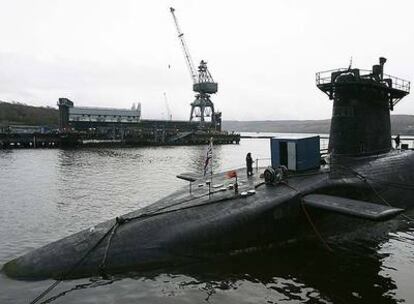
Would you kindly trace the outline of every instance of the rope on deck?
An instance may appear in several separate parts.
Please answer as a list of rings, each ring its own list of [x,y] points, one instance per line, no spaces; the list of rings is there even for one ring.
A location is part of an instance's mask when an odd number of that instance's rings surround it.
[[[218,200],[210,200],[203,203],[170,210],[162,211],[172,205],[164,207],[158,209],[150,213],[146,213],[130,218],[117,217],[114,224],[110,227],[102,237],[96,242],[94,246],[89,249],[71,268],[52,284],[47,288],[38,296],[29,303],[34,304],[38,302],[43,298],[71,274],[72,274],[75,269],[82,264],[85,259],[109,236],[102,261],[99,266],[99,273],[104,277],[108,276],[105,270],[108,254],[112,241],[114,235],[119,226],[134,220],[149,218],[155,216],[179,211],[203,206],[217,203],[233,199],[234,195],[230,197],[225,197]],[[48,299],[40,303],[46,303],[49,301]],[[181,200],[179,203],[183,203]]]
[[[382,184],[391,187],[408,190],[414,190],[414,184],[403,183],[386,181],[381,180],[366,176],[358,172],[352,168],[348,166],[337,164],[334,165],[339,166],[347,170],[348,170],[368,185],[369,187],[374,193],[382,202],[390,207],[391,207],[395,208],[382,196],[379,193],[375,188],[369,181],[370,180],[379,184]],[[401,214],[401,216],[410,221],[414,222],[414,218],[411,217],[405,214]]]
[[[332,253],[334,252],[332,248],[329,246],[327,242],[323,237],[312,220],[312,219],[304,204],[303,197],[298,189],[297,189],[291,185],[283,181],[282,181],[278,183],[284,185],[298,193],[300,196],[301,205],[302,211],[303,211],[308,222],[312,228],[315,234],[316,235],[327,250]]]
[[[109,234],[112,230],[113,231],[115,226],[118,225],[116,221],[115,224],[96,242],[94,246],[93,246],[75,263],[67,272],[62,274],[63,275],[47,288],[38,296],[33,300],[29,304],[34,304],[41,300],[43,298],[49,293],[64,280],[79,266],[80,266],[89,255],[91,253],[96,249]],[[47,300],[43,302],[41,303],[46,303]]]
[[[106,278],[108,274],[105,270],[105,268],[107,260],[108,253],[110,248],[113,237],[118,227],[126,222],[126,221],[123,217],[119,216],[121,217],[116,217],[116,222],[112,227],[110,236],[109,236],[102,261],[99,266],[99,271],[102,277]]]

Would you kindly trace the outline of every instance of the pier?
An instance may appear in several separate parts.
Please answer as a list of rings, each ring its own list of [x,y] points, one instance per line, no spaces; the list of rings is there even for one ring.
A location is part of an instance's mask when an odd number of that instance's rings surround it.
[[[133,127],[119,126],[106,126],[103,130],[95,125],[87,129],[67,132],[59,132],[55,131],[47,133],[16,133],[4,132],[0,133],[0,149],[29,149],[70,148],[93,147],[128,147],[151,146],[188,145],[201,145],[208,144],[212,137],[214,144],[238,144],[240,141],[240,134],[234,133],[212,131],[171,129],[157,123],[157,127],[151,124],[148,121],[144,123],[146,127],[140,124]]]

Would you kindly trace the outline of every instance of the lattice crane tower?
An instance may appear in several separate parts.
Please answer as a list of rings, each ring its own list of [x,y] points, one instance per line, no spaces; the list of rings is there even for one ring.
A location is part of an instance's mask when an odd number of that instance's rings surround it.
[[[210,98],[210,94],[215,94],[218,90],[218,84],[213,79],[207,67],[207,62],[201,60],[200,64],[197,69],[196,69],[184,38],[184,35],[179,26],[178,21],[175,15],[175,9],[170,6],[170,11],[173,17],[176,27],[179,39],[183,49],[186,61],[193,83],[193,91],[196,92],[195,99],[191,104],[190,122],[196,117],[200,119],[201,123],[205,121],[205,117],[211,117],[211,122],[214,124],[220,123],[221,117],[221,113],[215,113],[214,109],[214,105]]]

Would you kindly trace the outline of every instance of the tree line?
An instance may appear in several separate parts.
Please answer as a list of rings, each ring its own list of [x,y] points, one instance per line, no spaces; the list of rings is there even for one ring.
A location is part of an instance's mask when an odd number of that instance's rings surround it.
[[[18,124],[23,125],[31,125],[54,126],[58,126],[59,122],[59,113],[57,109],[50,107],[37,107],[15,102],[11,103],[0,101],[0,123],[4,125]]]

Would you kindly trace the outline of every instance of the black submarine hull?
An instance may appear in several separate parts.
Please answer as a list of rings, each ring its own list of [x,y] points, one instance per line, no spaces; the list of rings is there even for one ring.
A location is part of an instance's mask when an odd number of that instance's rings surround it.
[[[224,190],[225,184],[231,182],[224,173],[213,176],[213,184],[223,184],[223,187],[212,188],[213,193],[208,195],[208,186],[194,187],[192,192],[186,187],[143,209],[127,214],[116,220],[110,220],[30,252],[5,264],[3,272],[11,278],[32,280],[50,278],[62,279],[84,277],[105,273],[117,273],[127,271],[138,271],[202,261],[224,255],[232,255],[263,247],[274,246],[316,238],[312,225],[316,226],[321,234],[326,238],[353,230],[359,225],[375,226],[375,222],[303,206],[303,197],[309,194],[323,194],[361,200],[383,205],[406,209],[413,207],[414,183],[414,170],[406,170],[414,167],[414,152],[395,150],[388,153],[364,157],[347,157],[334,159],[331,164],[316,170],[291,175],[278,184],[265,184],[258,174],[247,178],[244,169],[238,170],[239,182],[239,192],[229,189]],[[243,197],[240,193],[255,189],[255,194]],[[194,184],[202,184],[201,179]]]

